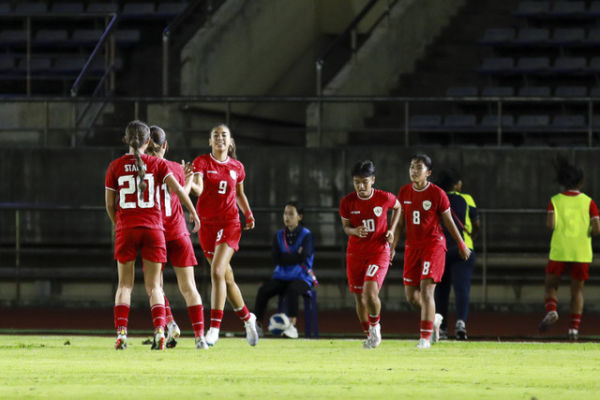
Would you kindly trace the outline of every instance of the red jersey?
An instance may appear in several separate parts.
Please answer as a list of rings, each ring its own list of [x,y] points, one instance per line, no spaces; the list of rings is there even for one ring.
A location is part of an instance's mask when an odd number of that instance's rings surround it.
[[[143,227],[164,230],[163,225],[160,204],[157,200],[156,191],[156,186],[164,183],[165,178],[171,174],[166,162],[159,158],[143,154],[141,156],[146,168],[144,179],[148,185],[143,195],[138,194],[138,170],[136,163],[135,156],[131,154],[127,154],[111,162],[106,173],[105,188],[117,193],[116,212],[116,231],[137,227]]]
[[[441,224],[441,214],[450,209],[450,203],[446,194],[441,188],[434,184],[429,182],[425,188],[421,190],[414,189],[413,184],[408,184],[401,187],[398,196],[402,209],[406,230],[406,246],[417,248],[429,247],[437,243],[445,247],[446,243]]]
[[[189,233],[182,207],[178,196],[170,192],[166,184],[157,186],[157,191],[161,199],[162,207],[163,223],[165,231],[165,241],[171,241],[190,234]],[[178,163],[170,160],[165,160],[174,177],[181,186],[185,186],[185,173],[182,166]]]
[[[197,212],[200,218],[201,222],[220,222],[234,220],[239,221],[239,214],[236,199],[236,185],[245,179],[245,171],[242,163],[229,157],[223,162],[216,160],[211,153],[199,156],[193,161],[194,173],[202,175],[203,185],[203,191],[198,200],[196,207]]]
[[[339,210],[340,216],[345,219],[350,221],[351,227],[365,226],[368,232],[366,238],[360,238],[353,235],[349,237],[347,249],[347,254],[367,255],[386,251],[389,252],[389,247],[385,237],[388,227],[388,223],[387,214],[389,209],[394,207],[397,201],[396,197],[391,193],[377,189],[373,189],[371,196],[367,199],[361,199],[355,191],[347,195],[341,200]]]

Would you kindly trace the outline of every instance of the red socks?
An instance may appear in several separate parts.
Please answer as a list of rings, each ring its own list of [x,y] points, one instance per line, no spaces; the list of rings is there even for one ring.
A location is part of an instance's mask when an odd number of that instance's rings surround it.
[[[199,337],[204,335],[204,325],[203,306],[201,303],[200,305],[188,306],[187,310],[192,323],[192,327],[194,332],[194,337]],[[212,310],[211,315],[212,317]]]
[[[362,322],[361,320],[360,325],[361,323],[361,327],[364,333],[368,335],[369,329],[369,323],[368,321]]]
[[[569,329],[574,329],[579,330],[579,328],[581,321],[581,314],[571,314],[570,316],[570,320]]]
[[[379,314],[374,316],[372,315],[368,315],[368,322],[370,326],[376,326],[380,321],[380,316]]]
[[[420,325],[420,338],[424,339],[431,340],[431,338],[433,330],[433,321],[421,320]]]
[[[128,317],[130,310],[130,306],[126,304],[119,304],[114,306],[114,325],[118,333],[123,327],[127,332],[128,321]]]
[[[213,328],[220,329],[221,322],[223,318],[224,311],[222,310],[215,309],[211,309],[210,315],[211,315],[210,327]]]
[[[545,309],[546,313],[550,312],[551,311],[557,311],[557,300],[552,298],[546,298],[545,301]]]
[[[241,309],[237,310],[234,310],[236,314],[243,322],[247,321],[250,317],[250,313],[246,305],[244,305]]]
[[[174,317],[173,317],[171,309],[170,304],[165,294],[164,298],[165,312],[165,321],[166,325],[174,321]]]
[[[153,323],[153,325],[155,329],[159,328],[163,328],[165,325],[165,306],[162,304],[156,304],[151,307],[151,311]]]

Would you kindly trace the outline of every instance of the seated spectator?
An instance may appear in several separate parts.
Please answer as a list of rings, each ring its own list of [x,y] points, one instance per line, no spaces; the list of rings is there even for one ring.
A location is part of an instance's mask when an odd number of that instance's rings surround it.
[[[298,312],[298,298],[312,288],[317,286],[318,282],[312,270],[314,257],[314,243],[312,233],[302,225],[303,210],[293,201],[286,203],[283,215],[283,220],[285,227],[277,232],[273,241],[272,257],[275,269],[271,279],[263,284],[258,291],[255,306],[257,328],[262,332],[262,326],[269,299],[277,295],[284,295],[287,299],[287,314],[291,323],[290,327],[283,332],[284,335],[295,339],[299,336],[295,326]]]

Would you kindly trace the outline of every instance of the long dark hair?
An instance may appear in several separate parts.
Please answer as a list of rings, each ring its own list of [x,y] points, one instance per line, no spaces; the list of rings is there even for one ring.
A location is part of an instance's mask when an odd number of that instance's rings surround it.
[[[565,157],[559,155],[556,159],[554,165],[556,176],[556,180],[560,185],[564,186],[566,190],[573,189],[578,189],[583,182],[584,175],[582,169],[577,167],[569,162]]]
[[[129,123],[126,128],[125,135],[123,138],[124,143],[133,148],[136,161],[136,166],[138,170],[138,174],[139,180],[138,191],[143,194],[147,188],[147,184],[144,179],[145,175],[145,164],[141,158],[141,154],[138,149],[147,141],[150,136],[150,129],[146,124],[138,120],[134,120]]]
[[[158,126],[152,125],[150,128],[150,141],[146,151],[147,154],[155,156],[158,156],[161,148],[167,141],[166,134],[164,130]]]
[[[226,128],[230,135],[231,141],[231,143],[228,149],[228,156],[232,158],[237,160],[236,146],[235,141],[231,133],[231,129],[225,124],[224,123],[220,123],[216,125],[210,130],[212,136],[212,132],[219,127],[221,127]]]
[[[452,190],[455,185],[461,180],[461,177],[457,170],[453,168],[449,168],[441,171],[438,176],[437,181],[437,185],[441,187],[444,191],[448,192]]]

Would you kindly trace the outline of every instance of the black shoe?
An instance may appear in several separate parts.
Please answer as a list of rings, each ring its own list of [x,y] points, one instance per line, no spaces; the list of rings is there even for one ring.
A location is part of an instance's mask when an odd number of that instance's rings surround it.
[[[455,330],[455,336],[457,340],[467,340],[467,334],[465,322],[462,320],[457,320]]]

